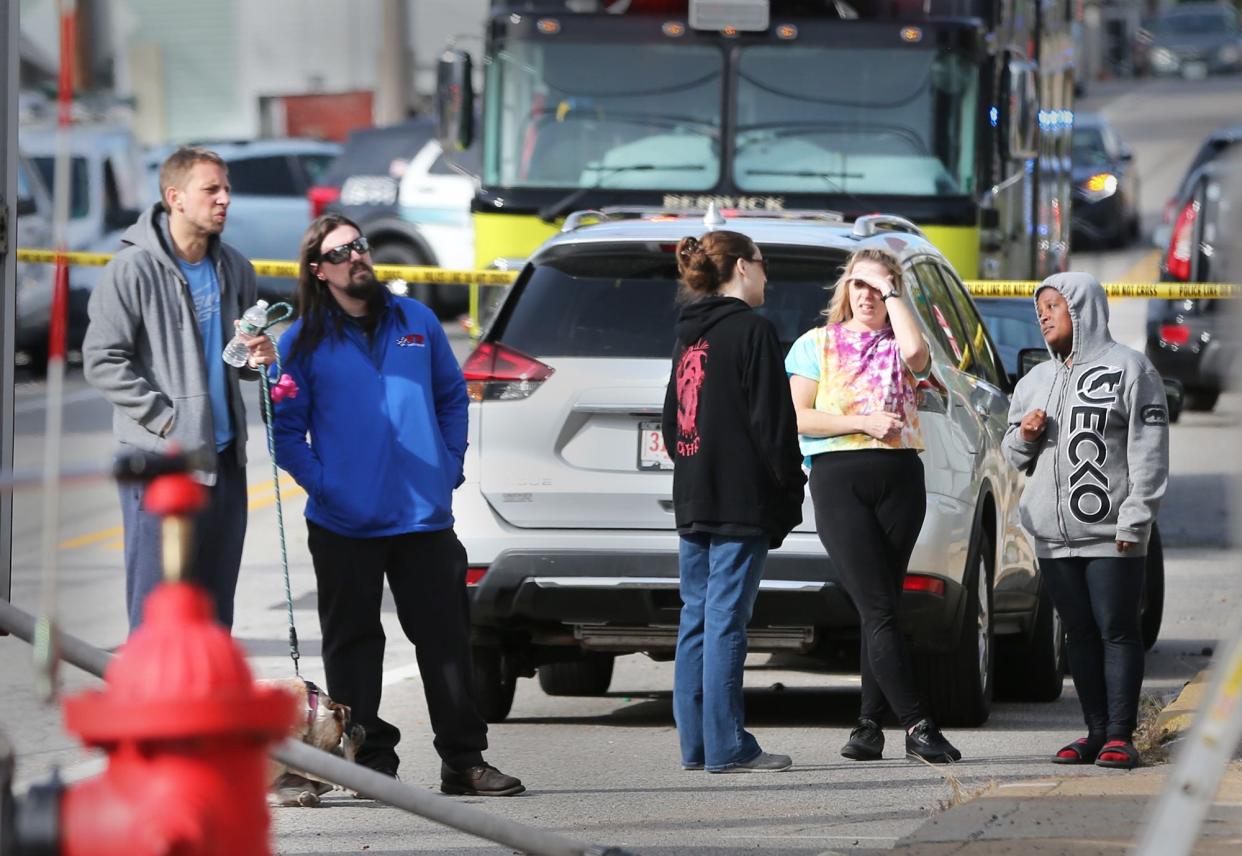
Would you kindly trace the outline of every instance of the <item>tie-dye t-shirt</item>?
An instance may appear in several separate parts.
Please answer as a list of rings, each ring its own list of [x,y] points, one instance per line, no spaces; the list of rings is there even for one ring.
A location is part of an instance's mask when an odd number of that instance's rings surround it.
[[[891,326],[878,331],[855,332],[841,324],[830,324],[807,331],[797,340],[786,357],[785,372],[818,381],[815,409],[827,413],[841,415],[859,415],[888,411],[900,415],[903,421],[902,433],[890,440],[878,440],[862,432],[828,437],[799,436],[801,452],[808,458],[824,452],[863,449],[923,449],[915,392],[916,377],[903,362]]]

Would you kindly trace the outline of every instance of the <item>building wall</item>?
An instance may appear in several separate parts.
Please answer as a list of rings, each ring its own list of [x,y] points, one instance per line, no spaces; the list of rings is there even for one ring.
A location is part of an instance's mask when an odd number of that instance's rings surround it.
[[[134,101],[134,129],[145,143],[254,137],[281,130],[279,100],[282,96],[374,91],[382,75],[378,67],[382,0],[89,0],[98,8],[99,35],[96,56],[110,60],[116,97]],[[423,113],[431,108],[437,57],[451,38],[474,55],[478,69],[488,0],[406,0],[405,67],[400,77],[407,108]],[[22,32],[50,56],[58,57],[56,0],[20,0]]]

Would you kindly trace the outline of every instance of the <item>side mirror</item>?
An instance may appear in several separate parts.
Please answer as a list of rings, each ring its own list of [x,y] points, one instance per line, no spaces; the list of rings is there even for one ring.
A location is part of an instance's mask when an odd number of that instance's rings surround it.
[[[1170,378],[1162,378],[1166,396],[1169,423],[1174,423],[1179,420],[1184,404],[1184,386],[1180,381]]]
[[[473,141],[474,101],[472,59],[467,52],[449,47],[442,53],[437,66],[436,106],[438,139],[444,152],[458,152],[469,148]]]
[[[28,216],[37,213],[38,206],[33,196],[26,196],[24,197],[18,197],[16,205],[16,217]]]
[[[1018,353],[1018,365],[1017,378],[1020,379],[1030,372],[1033,368],[1041,363],[1048,361],[1051,357],[1046,347],[1044,348],[1027,348],[1021,349]]]
[[[1002,95],[1005,100],[1003,116],[1007,154],[1010,159],[1018,160],[1033,157],[1037,154],[1037,123],[1038,100],[1036,81],[1036,72],[1034,64],[1025,60],[1011,59],[1008,63],[1006,74],[1006,87]]]

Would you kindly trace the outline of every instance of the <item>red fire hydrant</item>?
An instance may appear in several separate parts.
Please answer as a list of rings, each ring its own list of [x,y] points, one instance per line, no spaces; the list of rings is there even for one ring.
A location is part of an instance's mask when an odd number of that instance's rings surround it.
[[[143,625],[131,636],[107,670],[105,690],[85,692],[64,701],[65,728],[89,746],[101,748],[108,754],[108,768],[102,775],[69,788],[63,796],[60,829],[62,856],[143,856],[150,854],[241,856],[270,853],[267,790],[267,747],[285,736],[299,713],[297,700],[284,691],[256,686],[241,649],[214,619],[210,598],[195,586],[182,582],[165,582],[146,599]],[[196,506],[199,486],[183,474],[160,477],[149,486],[148,508],[184,520]],[[159,498],[163,507],[154,509],[150,500]]]

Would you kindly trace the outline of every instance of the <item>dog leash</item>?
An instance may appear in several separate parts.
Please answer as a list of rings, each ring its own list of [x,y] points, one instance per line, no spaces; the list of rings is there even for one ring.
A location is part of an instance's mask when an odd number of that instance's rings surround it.
[[[261,399],[263,404],[266,439],[272,466],[272,474],[288,621],[289,651],[296,677],[301,678],[299,667],[300,654],[294,615],[279,473],[275,455],[272,406],[274,389],[279,391],[277,400],[296,394],[296,387],[282,375],[278,351],[275,361],[277,384],[272,388],[268,371],[260,368]],[[260,333],[265,334],[275,324],[293,315],[293,309],[288,303],[280,302],[267,307],[267,320]]]

